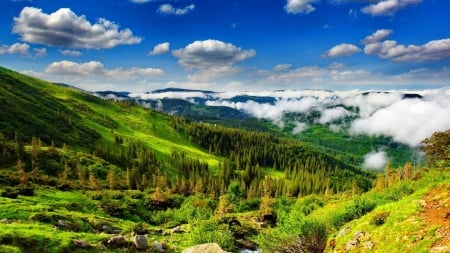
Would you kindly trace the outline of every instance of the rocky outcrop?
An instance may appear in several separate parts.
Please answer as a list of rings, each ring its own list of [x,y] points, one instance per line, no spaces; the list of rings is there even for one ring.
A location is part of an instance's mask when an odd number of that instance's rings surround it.
[[[230,253],[226,251],[222,250],[219,245],[215,243],[205,243],[207,244],[202,244],[191,247],[182,251],[182,253]]]

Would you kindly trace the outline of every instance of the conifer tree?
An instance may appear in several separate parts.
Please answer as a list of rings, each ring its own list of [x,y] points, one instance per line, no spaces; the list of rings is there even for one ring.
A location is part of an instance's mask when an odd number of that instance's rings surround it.
[[[25,171],[25,164],[19,159],[18,158],[17,164],[17,168],[19,180],[19,184],[22,185],[26,185],[28,180],[27,175]]]

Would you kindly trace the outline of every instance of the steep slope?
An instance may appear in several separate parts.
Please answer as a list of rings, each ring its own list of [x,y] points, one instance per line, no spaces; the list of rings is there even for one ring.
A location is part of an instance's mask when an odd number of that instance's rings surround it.
[[[0,111],[0,129],[6,138],[13,139],[15,135],[19,138],[31,140],[31,136],[39,137],[42,141],[48,144],[53,141],[58,145],[65,143],[69,143],[73,145],[88,147],[101,137],[99,133],[83,124],[80,116],[72,111],[63,103],[57,100],[46,91],[46,88],[50,89],[51,85],[41,81],[23,76],[4,68],[0,68],[0,103],[2,108]],[[31,83],[36,85],[30,85]]]

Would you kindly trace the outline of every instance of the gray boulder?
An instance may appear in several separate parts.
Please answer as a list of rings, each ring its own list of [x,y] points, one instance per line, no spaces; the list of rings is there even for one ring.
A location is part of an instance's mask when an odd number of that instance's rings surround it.
[[[229,252],[222,250],[218,244],[214,243],[205,243],[207,244],[202,244],[191,247],[186,249],[181,252],[183,253],[229,253]]]
[[[132,240],[134,245],[137,249],[141,249],[144,250],[148,248],[148,245],[147,236],[143,235],[135,235]]]

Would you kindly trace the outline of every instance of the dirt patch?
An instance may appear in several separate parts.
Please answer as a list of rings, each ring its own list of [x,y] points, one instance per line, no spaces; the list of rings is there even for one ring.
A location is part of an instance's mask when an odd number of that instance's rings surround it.
[[[430,191],[424,198],[422,204],[424,208],[422,215],[422,217],[426,223],[425,231],[438,238],[430,250],[430,252],[450,252],[450,185],[446,184],[435,188]]]

